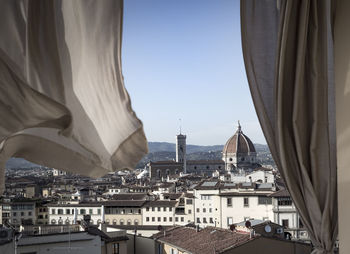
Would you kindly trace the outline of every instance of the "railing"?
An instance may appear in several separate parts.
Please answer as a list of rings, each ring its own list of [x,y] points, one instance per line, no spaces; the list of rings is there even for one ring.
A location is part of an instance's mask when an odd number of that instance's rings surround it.
[[[62,233],[77,232],[81,231],[79,225],[57,225],[55,226],[52,225],[48,226],[24,226],[22,233],[26,235],[40,235],[53,234]]]

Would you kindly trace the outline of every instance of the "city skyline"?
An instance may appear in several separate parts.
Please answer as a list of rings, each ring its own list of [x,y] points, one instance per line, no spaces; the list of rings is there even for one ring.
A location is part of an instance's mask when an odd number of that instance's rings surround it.
[[[188,135],[188,144],[205,145],[213,145],[224,144],[229,137],[233,135],[237,128],[237,121],[240,120],[243,132],[252,138],[254,143],[266,144],[253,105],[246,78],[241,47],[239,7],[239,1],[164,1],[154,0],[150,1],[125,1],[124,8],[124,19],[122,53],[123,71],[126,87],[130,95],[133,107],[138,117],[143,121],[145,132],[149,142],[174,142],[175,135],[179,133],[179,118],[182,118],[182,132]]]

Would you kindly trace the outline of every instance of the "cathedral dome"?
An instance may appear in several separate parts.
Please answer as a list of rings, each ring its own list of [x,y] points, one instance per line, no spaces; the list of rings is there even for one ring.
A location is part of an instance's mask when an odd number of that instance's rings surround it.
[[[223,150],[223,154],[245,154],[256,153],[255,147],[254,146],[252,142],[247,136],[243,134],[240,124],[238,122],[238,128],[236,132],[226,143]]]

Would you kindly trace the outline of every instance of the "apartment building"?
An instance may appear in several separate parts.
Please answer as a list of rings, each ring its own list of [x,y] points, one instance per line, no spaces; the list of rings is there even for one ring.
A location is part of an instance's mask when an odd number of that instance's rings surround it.
[[[142,225],[142,209],[143,205],[148,201],[144,200],[114,200],[112,201],[101,202],[105,207],[105,220],[106,224],[115,225]]]
[[[214,226],[216,227],[227,228],[232,224],[251,219],[269,220],[274,221],[274,216],[272,199],[269,195],[273,193],[275,188],[272,183],[263,183],[259,184],[250,182],[242,183],[238,184],[234,183],[225,183],[218,181],[203,181],[194,188],[195,206],[195,224],[201,227]]]
[[[49,215],[49,224],[73,224],[75,220],[83,220],[85,215],[91,215],[91,224],[98,224],[102,222],[102,206],[100,203],[86,202],[76,203],[70,204],[72,203],[60,204],[61,203],[53,204],[47,204]]]
[[[150,201],[146,203],[145,204],[142,209],[143,218],[143,225],[154,225],[171,226],[176,224],[175,221],[175,212],[176,204],[178,203],[177,201],[165,200],[158,200],[154,201]],[[184,217],[182,218],[183,222],[184,222]],[[179,223],[179,217],[177,220],[178,220]],[[180,221],[181,223],[181,218]]]
[[[273,206],[274,222],[283,226],[287,232],[291,233],[292,237],[300,239],[308,239],[308,234],[305,228],[294,204],[290,196],[289,192],[285,189],[283,189],[269,195],[273,198]]]
[[[220,181],[206,181],[202,182],[194,188],[194,206],[195,220],[195,224],[201,226],[199,227],[203,227],[212,226],[221,227],[222,223],[221,222],[221,212],[220,210],[221,206],[220,202],[221,200],[219,195],[220,193],[220,188],[221,184]]]

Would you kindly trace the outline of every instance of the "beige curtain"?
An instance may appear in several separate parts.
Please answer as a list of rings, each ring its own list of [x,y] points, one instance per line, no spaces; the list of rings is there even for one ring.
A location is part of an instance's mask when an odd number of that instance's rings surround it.
[[[330,0],[241,0],[241,16],[242,44],[247,76],[256,111],[265,136],[274,158],[296,206],[308,231],[314,246],[313,253],[332,253],[337,234],[337,207],[336,154],[333,69],[332,20],[332,8]]]
[[[115,170],[134,167],[142,156],[147,152],[147,144],[142,125],[132,109],[128,94],[124,86],[121,68],[121,43],[123,8],[123,0],[90,1],[86,0],[63,1],[29,0],[5,0],[1,2],[0,15],[0,148],[0,188],[4,187],[4,166],[9,157],[22,157],[35,163],[93,177],[98,177]]]

